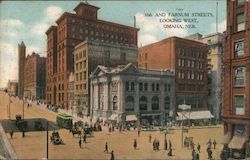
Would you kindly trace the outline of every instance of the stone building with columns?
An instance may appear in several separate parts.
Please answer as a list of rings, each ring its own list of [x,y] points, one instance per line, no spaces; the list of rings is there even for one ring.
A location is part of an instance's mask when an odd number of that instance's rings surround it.
[[[136,68],[132,63],[126,65],[122,65],[115,67],[106,67],[99,64],[90,76],[90,115],[94,118],[99,118],[106,119],[115,120],[119,122],[129,120],[132,116],[132,119],[137,120],[144,124],[162,124],[174,117],[175,100],[174,102],[175,81],[174,74],[169,71],[156,71],[144,70]]]

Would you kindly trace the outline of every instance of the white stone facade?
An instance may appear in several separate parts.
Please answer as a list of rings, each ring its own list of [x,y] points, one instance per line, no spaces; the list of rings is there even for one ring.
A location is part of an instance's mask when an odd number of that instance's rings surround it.
[[[138,70],[133,64],[129,63],[128,65],[124,66],[120,66],[113,68],[101,66],[97,67],[90,77],[91,82],[90,89],[91,96],[90,97],[90,108],[91,116],[96,118],[109,119],[113,118],[118,121],[125,121],[127,115],[135,115],[141,123],[159,124],[159,125],[164,123],[172,117],[173,117],[175,103],[174,105],[174,74],[168,71],[154,71]]]

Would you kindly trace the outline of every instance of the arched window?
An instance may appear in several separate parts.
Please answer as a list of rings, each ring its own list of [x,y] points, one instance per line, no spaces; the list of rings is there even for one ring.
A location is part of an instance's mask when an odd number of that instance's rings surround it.
[[[139,107],[140,111],[146,111],[147,109],[147,98],[144,96],[142,96],[139,100]]]
[[[118,108],[118,100],[117,96],[114,96],[113,99],[113,110],[117,110]]]
[[[125,111],[134,111],[134,98],[132,96],[128,96],[126,99],[125,104]]]
[[[155,97],[152,97],[152,110],[159,110],[159,98],[157,96],[153,96]]]
[[[167,95],[167,97],[165,97],[164,104],[165,111],[166,110],[170,110],[170,99]]]

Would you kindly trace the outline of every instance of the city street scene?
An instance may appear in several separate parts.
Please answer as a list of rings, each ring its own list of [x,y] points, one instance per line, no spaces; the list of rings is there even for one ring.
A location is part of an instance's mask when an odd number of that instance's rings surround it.
[[[177,160],[250,160],[250,5],[248,0],[217,0],[213,1],[195,0],[135,1],[89,1],[0,1],[0,159],[35,159],[138,160],[156,160],[160,159]]]

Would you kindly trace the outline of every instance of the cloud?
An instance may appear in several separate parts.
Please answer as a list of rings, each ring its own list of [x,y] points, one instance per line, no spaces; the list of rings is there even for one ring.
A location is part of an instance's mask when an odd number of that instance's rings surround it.
[[[164,28],[163,24],[178,24],[184,26],[189,23],[182,22],[184,21],[180,22],[170,23],[171,22],[161,23],[160,20],[163,19],[173,20],[173,17],[169,16],[167,12],[157,10],[155,13],[151,14],[154,16],[145,16],[144,13],[138,13],[134,16],[136,16],[136,19],[137,27],[140,28],[139,35],[139,45],[145,46],[145,45],[156,42],[162,39],[164,39],[171,36],[176,36],[183,37],[187,35],[188,34],[188,30],[187,29],[177,28]],[[157,13],[165,13],[165,17],[155,16],[156,12]]]
[[[62,8],[61,8],[57,6],[49,6],[45,11],[45,16],[49,19],[47,20],[55,21],[58,17],[59,19],[59,17],[63,12]]]
[[[17,80],[18,69],[17,60],[18,56],[17,55],[17,47],[9,43],[3,42],[1,42],[0,49],[0,78],[0,87],[6,87],[7,83],[9,79],[12,80]],[[7,64],[9,65],[6,65]]]
[[[23,25],[23,22],[17,19],[3,19],[5,20],[1,20],[0,23],[1,26],[7,26],[9,27],[18,26],[16,27],[21,26]]]
[[[31,29],[31,32],[36,35],[39,36],[44,36],[45,39],[45,33],[47,29],[48,29],[50,25],[54,24],[55,22],[60,16],[63,12],[62,8],[61,8],[57,6],[50,6],[46,8],[44,12],[44,19],[43,19],[39,22],[34,25]]]
[[[227,24],[226,19],[218,23],[218,32],[223,33],[225,30],[226,32],[226,22]],[[212,23],[211,26],[211,31],[212,33],[216,32],[216,23]]]

